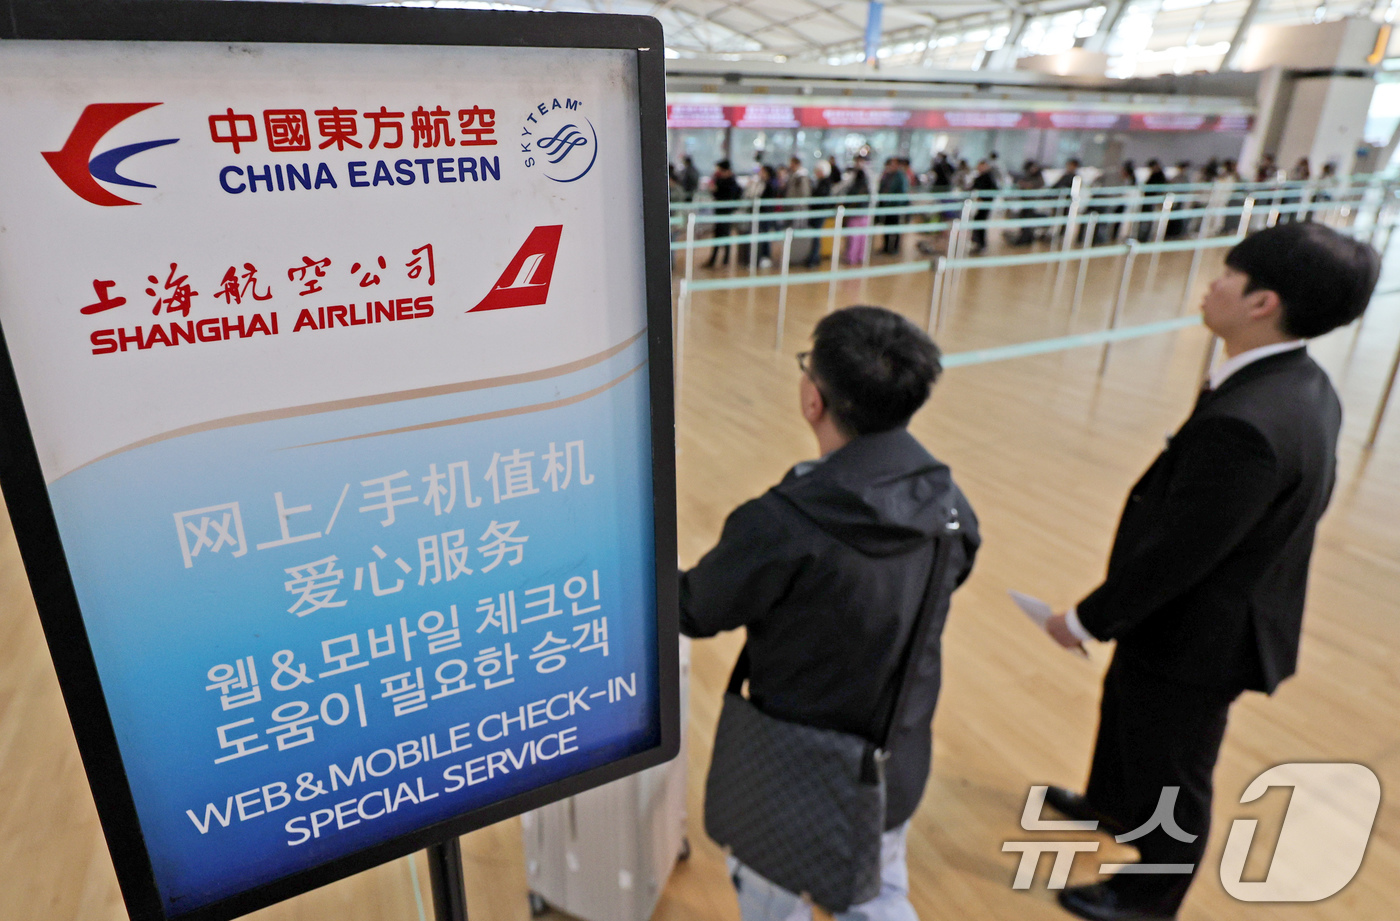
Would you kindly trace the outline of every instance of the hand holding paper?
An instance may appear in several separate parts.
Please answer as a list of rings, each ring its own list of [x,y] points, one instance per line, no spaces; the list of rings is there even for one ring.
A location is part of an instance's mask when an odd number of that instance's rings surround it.
[[[1008,593],[1020,609],[1041,629],[1047,632],[1063,647],[1075,652],[1085,659],[1089,657],[1087,651],[1082,644],[1066,645],[1051,629],[1052,622],[1057,619],[1051,606],[1045,601],[1010,589]]]

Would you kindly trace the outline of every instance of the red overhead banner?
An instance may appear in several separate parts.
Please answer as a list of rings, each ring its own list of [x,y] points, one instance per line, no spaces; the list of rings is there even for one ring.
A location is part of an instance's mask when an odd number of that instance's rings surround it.
[[[931,110],[882,107],[794,106],[782,104],[761,104],[737,106],[686,103],[667,106],[667,123],[669,128],[738,128],[760,130],[811,128],[866,130],[874,129],[953,130],[1045,129],[1101,131],[1200,131],[1246,133],[1252,127],[1252,116],[1181,113],[1153,113],[1131,114],[1096,111],[1064,111],[1036,112],[990,109],[957,109]]]
[[[730,127],[731,123],[727,115],[726,107],[715,104],[676,104],[667,106],[667,128],[723,128]]]
[[[799,110],[803,127],[856,128],[902,128],[917,127],[912,121],[915,116],[927,114],[910,110],[879,107],[862,108],[808,107]]]
[[[993,110],[956,110],[921,112],[923,127],[934,129],[967,130],[982,130],[1011,129],[1031,127],[1031,121],[1028,113],[1017,111]]]
[[[1033,127],[1063,130],[1089,130],[1102,131],[1127,129],[1130,116],[1118,113],[1088,111],[1090,112],[1037,112],[1032,115]]]

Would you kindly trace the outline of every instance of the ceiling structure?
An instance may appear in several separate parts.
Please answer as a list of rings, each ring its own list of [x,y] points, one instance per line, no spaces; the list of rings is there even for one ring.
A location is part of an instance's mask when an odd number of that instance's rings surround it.
[[[967,70],[1010,70],[1020,56],[1058,53],[1077,47],[1108,54],[1108,76],[1119,77],[1210,72],[1225,69],[1251,25],[1309,23],[1355,15],[1389,23],[1400,11],[1400,0],[884,0],[878,54],[880,66]],[[397,0],[401,6],[634,13],[656,16],[665,28],[668,57],[740,62],[850,64],[864,60],[869,0]]]

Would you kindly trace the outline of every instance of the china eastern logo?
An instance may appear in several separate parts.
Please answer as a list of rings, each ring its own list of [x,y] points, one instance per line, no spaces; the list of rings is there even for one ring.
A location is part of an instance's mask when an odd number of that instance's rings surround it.
[[[61,150],[42,153],[50,166],[69,189],[87,201],[100,206],[135,205],[139,203],[122,198],[100,185],[98,181],[140,188],[157,188],[152,184],[131,179],[117,173],[117,168],[126,160],[147,150],[176,143],[178,138],[145,141],[114,148],[94,156],[93,151],[105,135],[120,123],[137,114],[162,103],[100,103],[87,105]]]
[[[590,120],[580,112],[582,102],[571,98],[554,99],[538,103],[531,109],[522,126],[520,145],[526,168],[539,170],[547,179],[562,183],[574,182],[588,174],[596,163],[598,148],[597,134]]]
[[[563,225],[536,226],[501,275],[496,284],[478,304],[466,312],[473,312],[527,306],[540,306],[547,302],[559,242]]]

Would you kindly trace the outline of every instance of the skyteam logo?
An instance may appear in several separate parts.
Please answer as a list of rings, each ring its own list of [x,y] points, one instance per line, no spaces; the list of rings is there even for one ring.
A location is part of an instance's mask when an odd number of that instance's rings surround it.
[[[43,153],[44,158],[67,187],[86,201],[102,206],[135,205],[139,203],[119,197],[98,182],[103,182],[139,188],[156,188],[153,184],[130,179],[117,173],[117,169],[126,160],[149,149],[177,143],[176,138],[140,142],[111,149],[94,156],[93,151],[105,135],[120,123],[137,114],[162,103],[101,103],[87,105],[61,150]]]
[[[598,136],[592,123],[581,111],[582,102],[571,98],[553,100],[539,103],[531,109],[522,128],[520,144],[525,166],[531,169],[538,167],[545,177],[555,182],[566,183],[577,181],[589,173],[596,162],[598,153]]]

